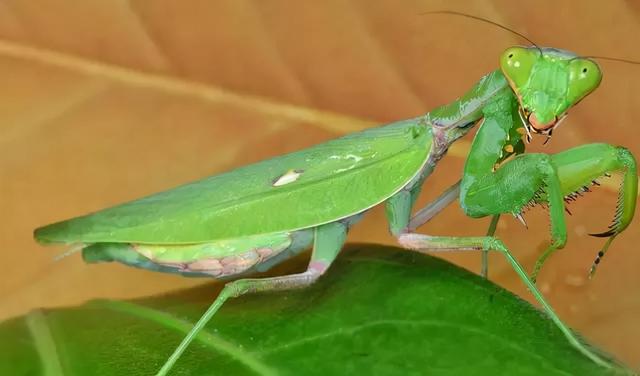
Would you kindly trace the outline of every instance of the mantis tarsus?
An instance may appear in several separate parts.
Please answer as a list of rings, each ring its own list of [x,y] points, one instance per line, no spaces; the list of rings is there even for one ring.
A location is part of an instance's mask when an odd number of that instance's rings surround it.
[[[548,256],[565,245],[567,237],[564,200],[599,177],[613,171],[624,172],[615,218],[609,230],[596,236],[609,237],[601,254],[605,252],[612,240],[628,226],[634,214],[637,192],[637,172],[635,159],[627,149],[600,143],[584,145],[556,154],[524,154],[525,145],[535,134],[550,137],[569,109],[600,85],[602,75],[597,63],[566,51],[535,47],[510,47],[500,56],[500,69],[486,75],[462,97],[425,115],[353,134],[304,150],[268,160],[111,208],[37,229],[34,238],[43,243],[81,244],[83,256],[87,262],[114,261],[152,270],[222,278],[235,278],[254,271],[262,271],[312,246],[313,250],[308,267],[303,273],[260,279],[243,278],[229,282],[157,374],[166,375],[190,343],[227,299],[251,292],[281,290],[304,287],[316,281],[330,266],[342,247],[349,229],[373,206],[384,203],[391,232],[403,247],[420,252],[459,250],[474,251],[496,251],[504,255],[550,317],[576,349],[600,365],[610,367],[609,363],[584,345],[560,319],[536,287],[534,277]],[[511,214],[522,220],[522,209],[532,205],[548,205],[552,225],[550,245],[540,257],[531,279],[503,243],[492,234],[499,214]],[[480,123],[467,159],[461,181],[411,219],[412,208],[424,182],[450,145]],[[427,236],[413,231],[457,198],[467,216],[475,217],[494,216],[488,236],[466,237]]]

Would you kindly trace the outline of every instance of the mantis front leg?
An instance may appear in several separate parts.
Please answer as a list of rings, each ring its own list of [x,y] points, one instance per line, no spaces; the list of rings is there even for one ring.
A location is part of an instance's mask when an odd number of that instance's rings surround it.
[[[596,236],[611,237],[599,254],[601,258],[613,239],[628,226],[633,216],[637,193],[637,174],[636,161],[627,149],[604,144],[591,144],[578,147],[553,155],[539,153],[516,155],[512,160],[506,160],[524,146],[519,135],[523,133],[517,103],[514,99],[502,98],[484,108],[484,121],[473,142],[464,170],[460,192],[460,204],[467,215],[474,218],[511,213],[527,226],[521,213],[524,208],[539,205],[548,206],[551,224],[551,242],[537,261],[531,276],[534,281],[547,258],[567,243],[567,233],[565,219],[565,200],[586,189],[597,179],[614,171],[623,171],[625,175],[619,194],[618,208],[610,230]]]
[[[471,216],[495,215],[503,213],[511,213],[519,217],[524,206],[540,204],[548,205],[551,219],[551,243],[537,261],[532,274],[534,280],[547,258],[565,245],[567,238],[564,199],[592,184],[595,179],[614,171],[624,171],[623,185],[620,190],[617,212],[609,231],[595,235],[611,238],[600,253],[599,257],[603,256],[612,240],[627,227],[633,216],[637,191],[637,176],[635,159],[626,149],[605,144],[590,144],[571,149],[555,155],[537,154],[522,155],[505,164],[495,174],[487,174],[466,187],[461,192],[461,202],[467,214]]]

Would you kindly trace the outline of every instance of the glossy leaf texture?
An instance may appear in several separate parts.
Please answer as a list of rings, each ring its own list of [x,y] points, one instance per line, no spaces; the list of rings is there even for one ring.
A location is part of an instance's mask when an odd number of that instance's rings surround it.
[[[357,245],[347,248],[325,277],[310,288],[289,292],[251,295],[228,302],[174,368],[173,375],[443,375],[603,375],[628,374],[620,367],[605,371],[573,349],[552,322],[538,310],[509,292],[467,271],[440,259],[383,246]],[[132,301],[95,301],[73,308],[34,311],[23,317],[10,320],[0,325],[0,375],[148,375],[154,372],[219,291],[210,285],[170,295]]]

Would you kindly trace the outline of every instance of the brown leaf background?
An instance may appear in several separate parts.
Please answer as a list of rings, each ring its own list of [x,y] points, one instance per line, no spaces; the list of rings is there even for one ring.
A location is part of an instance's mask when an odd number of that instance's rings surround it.
[[[0,200],[3,273],[0,288],[0,317],[7,318],[35,308],[76,304],[95,297],[132,298],[208,282],[136,270],[117,265],[84,265],[77,255],[55,263],[51,258],[63,248],[43,248],[34,243],[30,233],[39,225],[85,213],[261,159],[295,150],[379,123],[415,116],[462,94],[480,76],[496,67],[498,54],[506,47],[523,41],[495,27],[452,16],[420,15],[423,11],[449,9],[485,17],[523,32],[539,44],[568,49],[580,54],[624,57],[639,60],[637,37],[640,33],[639,10],[635,2],[479,1],[337,1],[309,2],[277,0],[182,1],[152,0],[70,2],[65,0],[13,1],[0,1]],[[615,242],[594,280],[586,280],[587,271],[602,242],[585,234],[605,228],[614,213],[615,182],[573,205],[568,246],[549,261],[538,282],[566,322],[634,367],[639,367],[640,272],[640,256],[633,248],[640,240],[637,221]],[[636,127],[640,122],[640,74],[637,66],[602,62],[605,78],[599,90],[579,105],[546,149],[536,144],[531,150],[553,152],[584,143],[600,141],[625,145],[640,156]],[[500,221],[499,234],[529,268],[548,240],[548,222],[543,210],[528,215],[529,231],[507,216]],[[485,232],[488,221],[467,219],[455,204],[421,231],[443,235],[477,235]],[[441,163],[426,185],[423,204],[459,177],[469,141],[461,141]],[[376,210],[351,233],[350,241],[394,243],[386,230],[382,210]],[[491,264],[491,279],[531,300],[512,270],[496,255]],[[479,270],[479,255],[459,254],[442,256],[470,269]]]

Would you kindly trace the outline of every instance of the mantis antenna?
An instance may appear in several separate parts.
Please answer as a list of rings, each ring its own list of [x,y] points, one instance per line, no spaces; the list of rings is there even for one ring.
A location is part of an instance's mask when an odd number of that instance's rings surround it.
[[[443,10],[441,11],[432,11],[421,13],[421,15],[436,14],[445,14],[463,17],[486,23],[498,27],[511,33],[525,40],[535,47],[540,53],[542,56],[542,49],[534,42],[529,38],[523,34],[512,29],[506,26],[500,24],[494,21],[477,16],[469,14],[453,11]]]
[[[491,20],[481,17],[465,13],[454,11],[443,10],[439,11],[432,11],[421,13],[421,15],[438,14],[445,14],[468,18],[474,20],[486,23],[497,27],[507,31],[525,40],[531,44],[542,54],[542,49],[528,37],[521,33],[508,27]],[[618,62],[636,65],[640,65],[640,61],[622,58],[611,57],[605,56],[589,55],[587,56],[577,56],[573,59],[585,58],[583,59],[594,59]]]
[[[609,61],[618,62],[635,65],[640,65],[640,61],[637,61],[628,59],[611,57],[601,56],[590,55],[588,56],[579,56],[573,59],[582,58],[591,59],[595,59]]]

